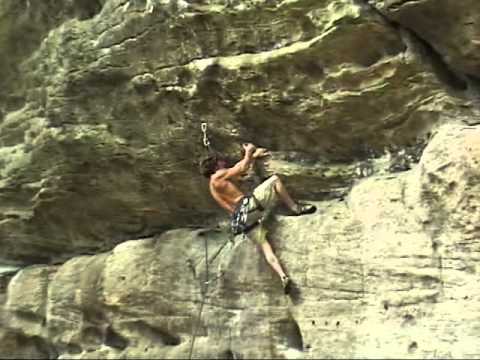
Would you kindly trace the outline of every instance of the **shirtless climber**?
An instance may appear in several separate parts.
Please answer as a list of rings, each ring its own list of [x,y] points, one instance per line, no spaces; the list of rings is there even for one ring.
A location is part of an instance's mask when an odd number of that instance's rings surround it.
[[[243,146],[245,153],[243,159],[238,162],[232,167],[228,168],[226,161],[217,155],[211,156],[201,162],[201,170],[204,176],[210,179],[209,184],[211,194],[218,204],[232,215],[246,195],[240,191],[235,182],[239,181],[241,176],[248,170],[253,163],[255,159],[264,157],[270,155],[266,149],[262,148],[257,148],[252,144],[244,144]],[[300,215],[312,213],[316,211],[316,207],[309,204],[299,204],[294,201],[288,193],[285,187],[277,175],[273,175],[255,188],[252,194],[255,202],[264,213],[266,217],[273,208],[277,200],[280,200],[289,208],[293,215]],[[273,251],[267,239],[267,230],[262,220],[261,222],[246,233],[249,238],[260,246],[268,263],[279,276],[286,294],[290,291],[291,281],[284,271]]]

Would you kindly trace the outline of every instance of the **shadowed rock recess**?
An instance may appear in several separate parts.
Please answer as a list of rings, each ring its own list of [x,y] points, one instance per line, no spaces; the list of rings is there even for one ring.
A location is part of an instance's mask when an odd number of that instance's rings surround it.
[[[143,358],[480,358],[479,324],[480,311],[480,123],[479,88],[480,4],[477,0],[65,0],[0,0],[0,265],[0,358],[40,359]],[[209,196],[207,181],[198,174],[198,161],[204,153],[200,123],[208,122],[208,134],[214,148],[234,158],[245,140],[271,149],[272,155],[250,178],[250,185],[271,174],[279,173],[295,197],[313,202],[319,209],[316,214],[300,217],[277,216],[270,229],[272,245],[296,285],[290,297],[284,296],[280,283],[252,242],[240,236],[229,242],[226,217]]]

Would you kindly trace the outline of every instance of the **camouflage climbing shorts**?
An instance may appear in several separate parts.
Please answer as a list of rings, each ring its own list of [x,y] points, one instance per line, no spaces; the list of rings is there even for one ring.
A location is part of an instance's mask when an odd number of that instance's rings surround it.
[[[268,221],[272,211],[278,200],[277,194],[274,188],[275,182],[278,178],[276,175],[273,175],[256,187],[253,193],[254,196],[263,208],[265,212],[264,219],[259,225],[255,227],[247,233],[247,237],[251,240],[260,245],[267,241],[267,231]]]

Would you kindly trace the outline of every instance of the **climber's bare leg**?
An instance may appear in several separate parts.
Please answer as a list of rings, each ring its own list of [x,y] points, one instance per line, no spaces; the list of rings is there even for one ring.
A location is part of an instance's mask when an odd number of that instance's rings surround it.
[[[264,254],[265,258],[268,263],[281,279],[283,279],[286,275],[271,247],[271,246],[268,241],[266,241],[260,245]]]

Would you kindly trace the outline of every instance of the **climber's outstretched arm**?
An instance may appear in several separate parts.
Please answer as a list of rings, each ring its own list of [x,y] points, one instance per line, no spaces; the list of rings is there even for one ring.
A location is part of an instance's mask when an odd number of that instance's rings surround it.
[[[257,148],[252,144],[248,144],[244,144],[242,145],[245,151],[243,159],[236,163],[233,167],[225,169],[225,171],[219,173],[219,177],[223,179],[233,178],[238,176],[246,172],[250,167],[254,159],[253,155]]]

